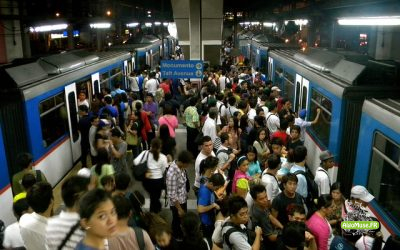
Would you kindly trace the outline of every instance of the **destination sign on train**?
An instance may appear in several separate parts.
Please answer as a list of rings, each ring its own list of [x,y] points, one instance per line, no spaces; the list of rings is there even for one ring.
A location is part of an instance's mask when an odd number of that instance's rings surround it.
[[[170,78],[174,79],[179,78],[202,78],[203,74],[203,61],[201,60],[162,60],[160,65],[161,69],[161,74],[162,78]]]

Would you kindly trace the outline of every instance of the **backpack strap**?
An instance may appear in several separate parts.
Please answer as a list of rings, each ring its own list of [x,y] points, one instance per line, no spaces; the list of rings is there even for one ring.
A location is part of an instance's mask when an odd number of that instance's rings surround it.
[[[35,173],[36,171],[36,178],[37,182],[41,182],[42,180],[42,175],[40,170],[36,170]]]
[[[218,154],[223,153],[224,153],[228,154],[229,157],[229,150],[230,149],[221,149],[217,151],[216,156],[218,156]]]
[[[231,222],[227,222],[221,227],[231,226],[231,228],[226,231],[224,235],[223,233],[223,242],[224,242],[228,245],[229,249],[232,249],[233,245],[232,244],[229,240],[230,235],[235,232],[245,233],[247,236],[247,233],[241,228]]]
[[[58,247],[57,249],[60,250],[64,247],[66,243],[70,238],[75,231],[80,225],[80,220],[78,220],[71,228],[70,230],[65,237],[61,243]]]
[[[275,175],[272,174],[265,171],[266,172],[262,175],[269,175],[273,177],[274,177],[275,180],[277,184],[279,189],[281,189],[281,188],[277,179]]]
[[[145,250],[145,245],[143,232],[141,228],[137,227],[133,227],[133,229],[135,233],[138,244],[140,250]]]

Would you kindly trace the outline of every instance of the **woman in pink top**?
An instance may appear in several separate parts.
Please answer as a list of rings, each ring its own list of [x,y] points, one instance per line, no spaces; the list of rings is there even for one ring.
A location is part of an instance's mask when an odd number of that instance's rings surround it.
[[[242,156],[237,160],[237,164],[238,168],[235,172],[232,185],[232,193],[242,197],[245,198],[250,188],[249,183],[249,179],[250,181],[251,177],[247,175],[247,173],[249,166],[249,162],[246,156]]]
[[[178,120],[176,116],[174,115],[173,114],[173,109],[170,105],[166,105],[163,110],[163,116],[160,117],[158,121],[159,121],[159,126],[163,125],[163,124],[167,125],[169,129],[170,135],[173,138],[175,138],[175,130],[178,126]]]
[[[317,206],[318,210],[307,220],[306,224],[311,233],[313,234],[317,242],[318,250],[328,250],[332,241],[334,237],[333,232],[332,234],[332,229],[327,219],[331,215],[333,211],[333,201],[331,195],[325,194],[327,195],[322,195],[318,198],[318,202]]]

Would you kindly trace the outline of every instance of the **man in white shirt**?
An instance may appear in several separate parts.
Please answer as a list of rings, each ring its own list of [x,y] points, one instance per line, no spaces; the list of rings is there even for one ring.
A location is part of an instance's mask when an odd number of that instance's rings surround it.
[[[317,169],[314,180],[318,187],[319,196],[325,194],[330,194],[330,190],[331,184],[330,178],[328,174],[328,170],[334,166],[334,156],[328,151],[324,151],[320,153],[321,166]]]
[[[234,154],[234,150],[230,149],[229,146],[231,140],[231,136],[228,132],[224,132],[220,134],[221,143],[222,143],[218,150],[216,155],[218,159],[218,168],[222,171],[223,171],[225,176],[228,176],[228,169],[230,168],[231,162],[235,159],[236,155]]]
[[[304,146],[297,146],[293,152],[294,158],[295,163],[290,170],[290,173],[296,174],[298,181],[296,192],[300,194],[304,199],[306,199],[308,194],[308,190],[306,177],[302,174],[300,173],[296,173],[299,171],[306,172],[305,164],[307,155],[307,148]]]
[[[155,72],[150,72],[149,77],[145,84],[145,89],[146,93],[150,93],[154,96],[155,96],[158,86],[158,82],[155,78]]]
[[[305,140],[305,132],[306,128],[317,123],[319,119],[321,110],[319,107],[317,110],[317,114],[315,118],[312,122],[309,122],[305,121],[307,113],[307,110],[303,109],[299,111],[299,117],[294,119],[296,120],[295,121],[294,125],[296,125],[300,126],[301,130],[300,136],[300,140],[303,141]]]
[[[81,176],[72,176],[65,181],[62,186],[61,195],[65,205],[66,205],[66,210],[61,212],[60,214],[49,219],[46,230],[46,242],[47,250],[57,250],[65,239],[65,242],[63,248],[64,250],[68,249],[73,250],[76,246],[83,238],[85,234],[81,229],[78,223],[79,223],[80,217],[78,212],[79,208],[79,201],[82,194],[88,190],[89,179]],[[66,239],[66,237],[71,230],[74,232]]]
[[[213,151],[213,143],[210,136],[204,136],[202,140],[202,148],[196,159],[195,164],[195,180],[193,189],[197,197],[197,194],[200,187],[200,181],[201,177],[200,172],[200,165],[201,161],[209,156],[214,156],[215,158],[215,154]]]
[[[19,223],[20,225],[21,235],[27,250],[31,250],[46,249],[45,243],[47,222],[48,222],[48,218],[52,215],[54,202],[53,197],[52,188],[50,184],[45,182],[39,182],[34,184],[27,194],[27,200],[29,205],[34,212],[30,214],[25,214],[21,216]]]
[[[216,120],[218,113],[218,112],[217,108],[211,108],[209,112],[208,117],[205,122],[203,126],[202,131],[204,136],[210,136],[213,143],[215,143],[215,141],[217,137]],[[214,148],[216,148],[216,145],[214,145]]]
[[[21,198],[23,199],[18,200],[13,203],[13,210],[14,214],[17,218],[18,221],[6,227],[4,234],[3,247],[7,249],[12,249],[22,247],[24,247],[24,242],[22,239],[20,231],[19,222],[18,222],[21,216],[29,211],[29,206],[27,202],[26,198]]]
[[[277,129],[280,128],[280,120],[278,115],[277,114],[277,103],[274,101],[272,101],[269,105],[268,110],[269,108],[269,112],[266,115],[266,125],[270,133],[271,134],[279,130]]]
[[[279,187],[279,184],[276,175],[279,169],[280,169],[281,163],[280,157],[274,154],[270,154],[267,161],[268,166],[267,167],[263,172],[261,178],[261,184],[264,185],[267,193],[268,201],[272,204],[273,199],[278,196],[281,191]]]
[[[220,76],[218,80],[220,92],[223,92],[225,89],[226,84],[231,82],[230,80],[226,75],[226,71],[224,70],[222,70],[221,77]]]

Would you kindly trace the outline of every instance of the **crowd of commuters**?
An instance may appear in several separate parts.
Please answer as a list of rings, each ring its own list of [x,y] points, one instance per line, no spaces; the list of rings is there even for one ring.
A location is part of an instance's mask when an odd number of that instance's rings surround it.
[[[334,156],[327,150],[319,154],[320,166],[313,166],[316,171],[313,178],[306,163],[308,152],[304,144],[306,128],[319,122],[321,110],[293,112],[291,101],[280,95],[280,89],[265,79],[261,72],[251,72],[251,68],[234,65],[226,49],[226,59],[221,67],[205,71],[201,86],[193,87],[188,79],[179,80],[163,79],[159,69],[154,72],[133,72],[128,77],[128,89],[123,90],[118,82],[112,91],[106,88],[94,100],[102,100],[98,103],[88,102],[85,89],[79,93],[79,130],[81,135],[82,167],[78,174],[66,179],[62,185],[61,193],[64,209],[55,216],[53,191],[42,172],[33,170],[33,159],[27,152],[16,156],[22,171],[14,175],[12,182],[14,197],[13,209],[18,221],[6,228],[4,243],[5,248],[48,249],[228,249],[369,249],[382,249],[383,238],[379,228],[374,230],[343,230],[340,226],[342,221],[378,221],[367,212],[366,207],[374,198],[363,186],[353,186],[349,199],[345,199],[339,182],[331,183],[330,170],[334,165]],[[131,192],[132,179],[131,166],[137,167],[146,162],[147,169],[142,184],[150,199],[150,211],[143,211],[144,197],[138,192]],[[176,130],[180,120],[187,128],[187,150],[176,152]],[[172,216],[172,223],[168,224],[161,216],[162,205],[160,200],[163,189],[166,193],[166,197]],[[197,198],[197,212],[188,211],[188,194],[192,188]],[[194,165],[195,179],[190,181],[186,170]],[[316,114],[307,122],[308,113]]]

